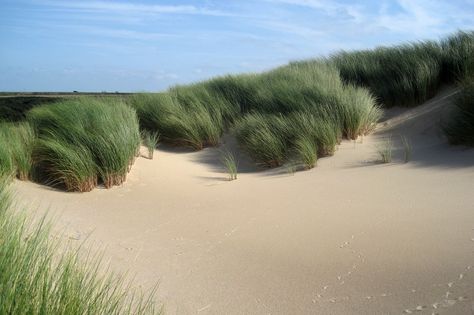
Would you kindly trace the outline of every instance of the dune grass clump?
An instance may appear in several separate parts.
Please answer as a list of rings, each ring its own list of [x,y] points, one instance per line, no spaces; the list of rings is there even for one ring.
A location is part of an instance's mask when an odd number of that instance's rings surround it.
[[[310,113],[298,112],[289,116],[287,124],[289,131],[289,145],[293,145],[300,140],[308,142],[308,141],[314,143],[310,146],[314,146],[317,150],[315,153],[321,157],[333,155],[337,144],[341,141],[342,135],[342,130],[339,129],[339,125],[328,118],[324,119],[316,116]]]
[[[366,89],[344,84],[336,67],[321,60],[311,61],[294,63],[260,75],[254,75],[220,78],[207,83],[225,97],[229,97],[229,102],[243,101],[246,107],[241,109],[245,116],[237,123],[236,133],[239,143],[258,163],[270,167],[280,166],[295,149],[295,142],[307,134],[317,147],[319,157],[333,154],[336,145],[343,137],[352,138],[368,133],[373,129],[381,113],[373,97]],[[230,94],[226,96],[225,84],[229,84]]]
[[[443,125],[443,129],[450,143],[456,145],[463,145],[474,146],[474,76],[473,79],[465,80],[462,84],[460,93],[455,102],[455,107],[448,121]]]
[[[221,160],[224,166],[227,171],[229,178],[230,181],[235,180],[237,179],[238,169],[238,163],[234,155],[229,151],[223,151],[221,154]]]
[[[135,111],[119,100],[109,99],[77,98],[35,108],[29,112],[28,117],[37,134],[38,139],[35,144],[33,152],[34,163],[40,175],[46,177],[46,181],[55,185],[62,185],[67,191],[90,191],[101,181],[106,188],[123,183],[129,170],[139,151],[140,139],[139,126]]]
[[[298,158],[307,170],[315,167],[317,162],[317,146],[314,140],[307,136],[302,136],[301,138],[297,139],[295,144],[295,148]]]
[[[405,136],[401,136],[401,140],[403,148],[404,156],[404,162],[406,163],[410,161],[411,160],[412,152],[412,145],[410,140]]]
[[[440,41],[443,51],[443,80],[448,83],[452,83],[468,79],[473,76],[472,70],[474,70],[472,66],[474,62],[474,31],[465,32],[460,31]]]
[[[170,89],[167,93],[149,94],[142,94],[131,97],[129,103],[136,109],[142,128],[150,131],[159,133],[163,141],[175,145],[182,145],[191,147],[197,151],[205,147],[218,145],[223,132],[233,121],[238,113],[238,108],[230,103],[225,99],[214,93],[208,91],[206,87],[201,85],[178,87]]]
[[[282,116],[266,114],[255,113],[246,115],[237,124],[235,130],[236,136],[239,143],[242,148],[249,153],[252,158],[259,164],[265,167],[273,167],[280,166],[286,160],[288,152],[288,138],[290,134],[290,130],[287,119]]]
[[[129,289],[131,285],[120,276],[109,272],[104,273],[105,268],[98,257],[92,258],[81,250],[69,250],[61,254],[59,241],[50,237],[50,226],[44,219],[34,224],[22,214],[14,211],[7,189],[5,180],[0,180],[0,302],[0,314],[104,314],[151,314],[156,313],[154,304],[152,301],[153,293],[146,297]]]
[[[383,163],[391,163],[392,159],[392,155],[393,145],[391,137],[386,137],[377,147],[377,151],[380,157],[380,161]]]
[[[153,160],[154,152],[158,144],[160,137],[158,133],[156,132],[152,132],[145,130],[141,132],[141,139],[142,145],[143,145],[147,148],[148,154],[148,158]]]
[[[440,45],[435,42],[421,42],[391,47],[383,47],[372,50],[368,50],[349,52],[341,52],[332,56],[331,60],[338,68],[342,77],[345,82],[369,88],[384,106],[412,106],[420,104],[435,94],[441,82],[443,51]]]
[[[15,171],[15,170],[12,157],[11,152],[6,145],[1,145],[0,148],[0,178],[10,178],[14,175]]]
[[[25,122],[18,123],[0,122],[0,142],[2,147],[0,150],[0,173],[9,174],[16,177],[21,180],[26,180],[31,177],[32,161],[32,152],[35,136],[31,126]]]

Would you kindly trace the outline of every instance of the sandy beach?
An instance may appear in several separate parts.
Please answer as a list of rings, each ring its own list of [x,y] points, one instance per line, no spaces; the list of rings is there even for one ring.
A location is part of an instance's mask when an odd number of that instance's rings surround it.
[[[89,193],[67,193],[34,183],[16,181],[14,187],[18,202],[40,217],[47,208],[55,221],[55,232],[66,240],[102,249],[112,268],[133,275],[135,285],[147,289],[158,283],[157,300],[163,304],[166,314],[470,314],[474,311],[474,150],[448,145],[438,127],[456,90],[446,89],[435,98],[414,109],[390,109],[374,133],[356,141],[343,141],[334,156],[320,159],[315,169],[294,173],[286,167],[269,170],[258,170],[243,153],[237,151],[234,139],[225,136],[223,146],[238,153],[239,165],[238,180],[229,182],[219,160],[221,146],[196,152],[162,146],[156,151],[154,160],[138,158],[124,185],[109,190],[97,189]],[[388,136],[394,144],[393,162],[380,164],[377,149]],[[407,137],[413,146],[411,160],[405,164],[401,136]]]

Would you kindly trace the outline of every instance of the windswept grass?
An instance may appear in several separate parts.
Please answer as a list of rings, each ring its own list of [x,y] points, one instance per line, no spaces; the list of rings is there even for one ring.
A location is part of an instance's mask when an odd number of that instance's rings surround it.
[[[280,166],[287,159],[288,151],[287,139],[290,129],[287,120],[281,116],[255,113],[246,115],[241,120],[236,126],[235,130],[237,139],[244,150],[248,152],[253,159],[259,164],[265,167],[273,167]]]
[[[0,122],[0,143],[2,147],[0,150],[0,173],[9,174],[16,177],[21,180],[26,180],[31,177],[32,161],[32,150],[35,137],[34,133],[29,124],[25,122],[17,123]]]
[[[443,80],[449,83],[462,81],[470,78],[472,80],[474,73],[473,74],[474,54],[474,31],[465,32],[460,31],[440,41],[443,51]]]
[[[412,145],[410,140],[405,136],[401,136],[401,140],[403,148],[404,156],[404,162],[406,163],[410,161],[412,156]]]
[[[49,236],[50,226],[44,219],[35,225],[24,216],[13,211],[5,180],[0,179],[0,302],[0,314],[62,314],[66,315],[83,314],[155,314],[155,307],[152,301],[153,292],[147,297],[132,291],[129,284],[120,276],[109,272],[104,274],[104,269],[99,257],[91,258],[82,249],[60,253],[60,245],[58,240],[54,240]]]
[[[229,151],[223,151],[221,154],[221,160],[228,173],[230,181],[235,180],[237,179],[238,169],[238,162],[233,154]]]
[[[91,191],[100,180],[106,188],[120,184],[124,181],[132,163],[138,154],[140,139],[138,120],[135,111],[119,100],[107,99],[78,98],[36,108],[29,112],[28,117],[38,136],[33,153],[35,165],[41,174],[46,177],[49,183],[63,185],[67,190],[76,191]]]
[[[302,162],[306,169],[314,168],[317,162],[317,146],[314,140],[307,136],[303,136],[296,140],[295,147],[298,158]]]
[[[238,111],[236,106],[234,106],[226,100],[218,95],[210,92],[202,85],[195,85],[197,86],[176,87],[165,93],[136,95],[130,98],[129,103],[136,109],[142,128],[150,131],[159,133],[163,141],[176,145],[182,145],[191,147],[198,150],[208,146],[215,146],[219,144],[220,138],[225,129],[236,117]]]
[[[457,78],[466,76],[468,60],[472,59],[473,33],[460,32],[440,42],[427,41],[353,52],[339,52],[327,59],[317,59],[292,63],[264,73],[220,77],[196,84],[171,88],[165,93],[133,96],[130,102],[137,111],[143,128],[160,133],[164,141],[177,145],[186,145],[198,150],[204,147],[217,145],[222,134],[227,129],[234,130],[240,145],[260,164],[270,167],[280,166],[295,149],[296,142],[306,136],[318,147],[318,157],[334,153],[335,145],[344,138],[354,140],[372,131],[381,115],[379,104],[385,106],[415,106],[434,96],[443,83],[453,84]],[[305,120],[318,122],[304,127]]]
[[[443,52],[441,46],[435,42],[418,42],[420,43],[407,44],[391,47],[383,47],[372,50],[368,50],[349,52],[341,52],[333,55],[332,61],[339,68],[341,76],[345,82],[369,88],[384,106],[412,106],[420,104],[435,94],[441,82]]]
[[[142,145],[143,145],[147,148],[148,154],[148,158],[153,160],[154,152],[158,144],[160,136],[157,132],[152,132],[145,130],[141,132]]]
[[[447,136],[450,143],[456,145],[463,145],[474,146],[474,76],[473,79],[465,80],[461,85],[461,91],[455,102],[456,107],[453,111],[452,115],[449,119],[443,126],[444,131]]]
[[[380,157],[380,161],[383,163],[390,163],[392,160],[393,143],[392,142],[391,136],[390,136],[386,138],[378,145],[377,146],[377,151]]]

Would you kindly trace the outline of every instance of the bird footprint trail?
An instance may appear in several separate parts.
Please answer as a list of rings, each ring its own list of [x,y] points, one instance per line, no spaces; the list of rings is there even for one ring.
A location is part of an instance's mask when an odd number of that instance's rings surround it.
[[[433,310],[432,314],[439,314],[438,311],[452,307],[460,302],[466,302],[472,300],[472,296],[470,297],[466,294],[454,294],[454,291],[457,291],[466,287],[466,283],[468,280],[467,276],[472,274],[473,269],[471,265],[469,265],[451,281],[441,286],[447,286],[447,290],[442,297],[438,300],[434,302],[428,307],[422,306],[418,306],[414,308],[406,309],[404,311],[405,314],[410,314],[415,312],[424,310],[430,308]],[[474,242],[474,238],[470,240]]]

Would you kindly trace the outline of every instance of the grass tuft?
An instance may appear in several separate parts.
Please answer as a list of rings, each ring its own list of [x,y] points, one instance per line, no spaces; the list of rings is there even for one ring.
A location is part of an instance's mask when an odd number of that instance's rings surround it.
[[[1,242],[0,251],[0,314],[124,314],[151,314],[156,313],[155,306],[152,302],[154,291],[147,297],[130,289],[130,284],[121,276],[107,272],[102,263],[99,256],[92,256],[81,249],[60,251],[60,242],[50,237],[50,226],[44,218],[39,222],[34,224],[23,214],[13,210],[6,182],[3,178],[0,182],[0,238]]]
[[[401,136],[401,141],[403,146],[404,154],[404,162],[406,163],[410,161],[412,156],[412,146],[411,142],[407,137],[403,136]]]
[[[230,181],[235,180],[237,179],[238,169],[238,162],[232,152],[228,151],[222,151],[221,156],[221,160],[224,166],[227,171],[229,178]]]
[[[48,183],[60,185],[70,191],[91,191],[100,180],[106,188],[123,183],[129,170],[137,155],[140,143],[139,125],[135,111],[118,99],[105,99],[77,98],[35,108],[28,113],[28,118],[37,133],[38,138],[33,150],[33,159],[40,176],[46,177]]]
[[[391,137],[388,137],[382,141],[382,143],[377,146],[377,151],[380,157],[380,161],[383,163],[391,163],[392,159],[392,155],[393,145]]]
[[[158,133],[156,132],[145,131],[147,130],[144,131],[143,130],[141,134],[142,144],[147,148],[148,152],[148,158],[153,160],[154,152],[158,144],[160,137]]]
[[[314,168],[317,162],[317,146],[314,140],[307,136],[303,136],[296,141],[295,147],[298,158],[302,162],[306,169]]]

